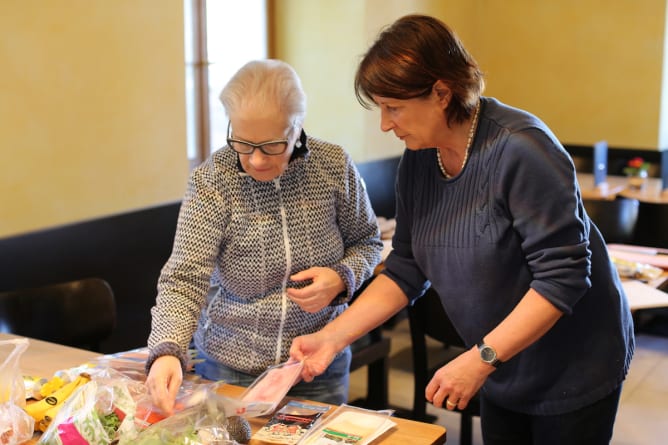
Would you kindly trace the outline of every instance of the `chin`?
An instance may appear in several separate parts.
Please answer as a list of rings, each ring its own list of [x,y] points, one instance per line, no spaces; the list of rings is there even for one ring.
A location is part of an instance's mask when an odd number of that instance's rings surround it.
[[[256,172],[249,175],[255,180],[261,182],[268,182],[273,180],[278,176],[271,172]]]

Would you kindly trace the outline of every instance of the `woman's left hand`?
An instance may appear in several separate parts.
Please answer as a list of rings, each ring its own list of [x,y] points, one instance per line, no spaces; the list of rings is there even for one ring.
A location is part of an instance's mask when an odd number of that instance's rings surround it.
[[[292,275],[290,279],[294,281],[301,281],[312,280],[311,284],[299,289],[295,288],[287,288],[288,297],[305,311],[311,313],[315,313],[328,306],[335,297],[346,289],[343,281],[337,272],[330,268],[324,267],[313,267]]]
[[[439,369],[426,387],[425,392],[426,399],[438,408],[444,407],[449,410],[460,409],[465,409],[469,402],[475,395],[486,379],[496,368],[481,361],[477,347],[473,347],[460,355]]]

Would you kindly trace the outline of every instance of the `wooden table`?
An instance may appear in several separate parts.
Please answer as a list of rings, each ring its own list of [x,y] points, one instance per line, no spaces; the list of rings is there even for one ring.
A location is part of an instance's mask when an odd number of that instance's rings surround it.
[[[394,417],[391,419],[398,425],[391,429],[374,442],[373,445],[408,444],[414,445],[421,444],[444,444],[446,440],[446,431],[444,427],[439,425],[431,424]],[[224,385],[220,392],[229,396],[239,396],[246,388],[233,385]],[[262,416],[248,419],[253,432],[257,431],[269,420],[270,416]],[[260,445],[266,442],[251,440],[248,445]],[[330,410],[325,414],[325,418],[333,412],[337,408],[331,405]],[[308,403],[320,405],[326,405],[326,404],[310,401]]]
[[[20,365],[21,371],[24,375],[49,378],[53,376],[56,371],[75,367],[100,357],[99,353],[34,339],[29,339],[29,347],[23,354],[20,359]],[[12,334],[0,333],[0,340],[23,338]]]
[[[634,199],[645,202],[656,203],[668,203],[668,189],[662,189],[663,185],[661,179],[653,177],[647,178],[645,187],[641,190],[632,190],[628,188],[628,178],[624,176],[610,175],[607,176],[607,182],[601,186],[595,188],[593,174],[577,172],[577,178],[583,198],[596,199],[614,199],[618,196]]]
[[[663,270],[663,273],[655,279],[645,282],[641,282],[633,279],[623,279],[622,284],[625,290],[631,311],[633,312],[640,309],[647,309],[663,307],[668,307],[668,293],[658,289],[661,286],[668,280],[668,254],[664,254],[665,250],[642,246],[619,244],[612,243],[607,245],[609,255],[614,258],[632,263],[645,264],[650,265]]]
[[[22,374],[44,377],[50,377],[58,370],[72,368],[101,357],[96,353],[38,340],[29,339],[30,343],[28,348],[22,356],[20,362]],[[407,444],[416,445],[437,445],[444,444],[446,439],[446,429],[442,426],[393,417],[392,419],[397,425],[375,441],[373,445],[403,445]],[[222,385],[220,392],[230,396],[239,396],[246,388],[233,385]],[[259,417],[248,419],[254,433],[268,421],[270,417]],[[10,334],[0,333],[0,340],[20,337]],[[260,445],[264,442],[251,440],[249,445]],[[38,439],[33,439],[24,445],[31,445],[36,443]],[[327,414],[331,413],[337,408],[333,405]],[[308,401],[310,403],[320,403]]]
[[[626,177],[616,176],[607,176],[606,182],[598,186],[594,186],[594,174],[583,173],[577,172],[577,179],[581,192],[582,197],[585,199],[615,199],[615,197],[627,187],[628,181]]]

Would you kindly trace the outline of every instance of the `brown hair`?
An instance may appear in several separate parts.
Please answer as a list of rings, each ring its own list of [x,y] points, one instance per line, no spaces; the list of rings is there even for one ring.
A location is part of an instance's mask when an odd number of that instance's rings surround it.
[[[452,91],[453,97],[446,111],[447,123],[461,122],[470,117],[484,89],[484,81],[483,74],[474,58],[468,53],[455,33],[443,22],[433,17],[422,15],[408,15],[399,19],[380,33],[377,39],[364,56],[358,67],[355,79],[355,92],[358,102],[369,110],[373,103],[372,95],[400,99],[408,99],[428,95],[437,80],[445,82]]]

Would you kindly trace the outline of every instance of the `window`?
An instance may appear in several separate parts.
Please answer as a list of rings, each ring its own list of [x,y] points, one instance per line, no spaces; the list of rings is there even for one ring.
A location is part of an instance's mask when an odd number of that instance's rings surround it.
[[[266,0],[246,0],[240,1],[218,0],[184,0],[187,127],[187,154],[192,166],[199,164],[214,151],[225,145],[227,123],[225,114],[218,98],[220,91],[232,75],[245,63],[251,60],[266,58],[268,53],[268,41],[267,4]]]

